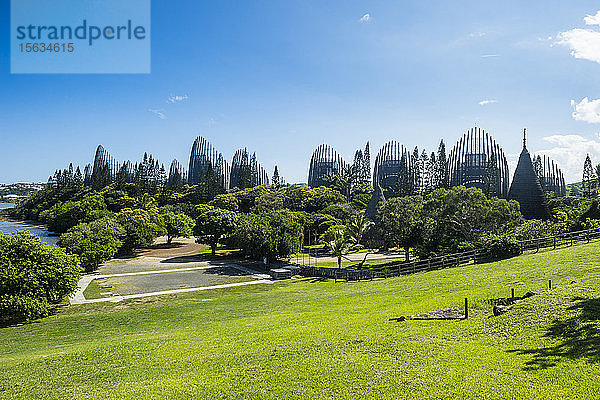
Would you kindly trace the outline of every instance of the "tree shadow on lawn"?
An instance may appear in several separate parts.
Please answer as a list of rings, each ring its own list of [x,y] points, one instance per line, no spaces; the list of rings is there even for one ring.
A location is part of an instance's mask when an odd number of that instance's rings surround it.
[[[159,262],[163,263],[177,263],[200,262],[209,261],[216,264],[221,263],[225,263],[240,262],[245,260],[240,259],[236,251],[231,251],[233,252],[222,254],[216,254],[214,257],[210,254],[200,254],[177,256],[173,257],[164,259]]]
[[[248,272],[232,267],[225,265],[223,266],[218,266],[210,268],[203,270],[204,273],[215,275],[234,276],[251,276],[252,274]]]
[[[561,341],[557,345],[548,347],[533,349],[521,349],[509,350],[508,352],[534,356],[531,360],[526,362],[523,370],[533,370],[544,369],[555,366],[563,359],[584,359],[591,363],[600,362],[600,299],[589,299],[577,297],[572,300],[576,303],[567,309],[580,311],[576,316],[562,320],[556,319],[547,330],[545,337]]]

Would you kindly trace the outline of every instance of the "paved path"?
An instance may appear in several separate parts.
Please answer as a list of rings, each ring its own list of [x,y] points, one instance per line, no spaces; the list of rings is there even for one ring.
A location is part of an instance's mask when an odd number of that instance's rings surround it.
[[[145,275],[172,273],[207,269],[216,268],[212,265],[174,269],[146,271],[125,273],[109,274],[93,274],[83,276],[79,281],[77,290],[69,299],[71,305],[92,303],[105,302],[109,301],[114,302],[118,302],[127,299],[132,299],[160,295],[215,289],[266,283],[274,283],[269,279],[270,275],[261,274],[254,270],[234,264],[228,266],[242,271],[251,275],[257,280],[247,282],[243,282],[200,287],[186,288],[136,294],[124,295],[118,295],[106,298],[92,299],[85,299],[84,292],[91,282],[97,279],[128,276]]]
[[[253,281],[218,285],[202,287],[177,289],[155,292],[136,294],[119,296],[115,296],[104,298],[86,300],[83,296],[83,290],[79,289],[70,300],[71,305],[105,302],[119,302],[124,300],[148,297],[152,296],[173,294],[216,289],[220,289],[241,286],[260,284],[271,284],[275,281],[264,279]],[[87,284],[93,280],[92,278]],[[81,296],[77,295],[81,292]]]

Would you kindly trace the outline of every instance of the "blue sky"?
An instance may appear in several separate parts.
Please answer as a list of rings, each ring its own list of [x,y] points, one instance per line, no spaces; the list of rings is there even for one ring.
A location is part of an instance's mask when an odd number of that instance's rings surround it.
[[[528,127],[530,152],[544,152],[556,159],[570,182],[579,179],[586,151],[600,164],[600,24],[599,3],[590,1],[503,1],[491,2],[469,1],[251,1],[152,1],[152,73],[145,75],[10,75],[10,10],[8,0],[0,4],[0,182],[43,181],[56,169],[73,162],[82,166],[91,161],[96,146],[101,143],[115,158],[137,160],[147,150],[167,166],[176,157],[186,166],[193,139],[202,134],[229,160],[238,147],[248,147],[271,174],[275,163],[288,182],[306,182],[311,153],[320,143],[328,142],[350,161],[354,151],[370,140],[373,160],[379,147],[392,138],[408,146],[434,150],[442,137],[450,149],[463,133],[475,124],[491,133],[513,162],[520,151],[522,128]]]

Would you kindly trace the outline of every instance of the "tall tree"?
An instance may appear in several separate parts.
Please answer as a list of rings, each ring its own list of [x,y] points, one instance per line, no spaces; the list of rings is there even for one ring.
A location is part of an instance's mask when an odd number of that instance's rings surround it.
[[[398,169],[397,180],[394,186],[391,191],[392,197],[399,197],[406,196],[412,194],[412,178],[409,167],[408,162],[408,158],[405,152],[401,157]]]
[[[595,187],[596,179],[594,168],[592,167],[592,163],[588,153],[584,162],[582,185],[583,189],[583,196],[588,198],[593,197],[595,191]]]
[[[258,186],[259,182],[258,169],[258,165],[255,152],[253,153],[250,160],[250,166],[251,186],[249,187],[253,187]]]
[[[197,242],[210,245],[212,255],[215,255],[217,246],[225,237],[233,233],[238,222],[238,216],[235,212],[219,209],[212,209],[201,214],[197,219],[193,234],[197,237]]]
[[[483,189],[484,194],[489,198],[498,196],[499,180],[499,171],[497,165],[496,160],[493,156],[487,163],[484,176]]]
[[[426,191],[428,187],[429,181],[430,176],[427,168],[429,163],[429,156],[424,148],[419,159],[419,165],[421,181],[420,184],[419,191],[422,192]]]
[[[91,185],[94,190],[100,190],[112,183],[111,175],[110,170],[108,164],[104,164],[99,166],[93,173],[91,179]]]
[[[74,185],[78,188],[79,188],[83,187],[84,181],[83,176],[81,172],[80,167],[78,166],[75,172],[74,177]]]
[[[280,186],[280,177],[277,165],[275,165],[272,180],[272,185],[277,188],[281,187]]]
[[[411,163],[412,163],[411,174],[412,172],[412,178],[410,194],[416,193],[420,190],[422,181],[421,171],[420,164],[421,166],[420,159],[420,155],[419,150],[416,145],[413,151]]]
[[[410,248],[416,246],[423,238],[424,221],[423,210],[423,198],[420,196],[404,196],[406,197],[394,198],[389,200],[381,206],[379,213],[382,229],[388,239],[395,244],[404,249],[405,253],[405,260],[409,261],[409,254]]]
[[[432,152],[428,160],[426,168],[428,178],[427,183],[425,189],[426,192],[430,192],[436,188],[437,177],[436,173],[437,163],[435,152]]]
[[[536,155],[538,156],[534,157],[533,164],[534,171],[543,190],[545,190],[545,186],[544,169],[541,157],[540,155]]]
[[[366,142],[365,148],[363,152],[364,174],[365,174],[366,182],[370,182],[371,180],[371,171],[370,150],[370,145],[368,141]]]
[[[441,140],[438,149],[436,175],[435,189],[442,188],[449,188],[449,174],[448,161],[446,155],[446,151],[445,144],[443,140]]]
[[[241,156],[239,170],[239,189],[243,189],[247,188],[252,187],[252,172],[250,164],[249,157],[247,149],[244,149]]]

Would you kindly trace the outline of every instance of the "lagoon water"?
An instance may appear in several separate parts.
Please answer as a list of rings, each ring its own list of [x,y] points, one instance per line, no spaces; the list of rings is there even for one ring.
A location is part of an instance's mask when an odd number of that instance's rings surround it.
[[[28,224],[23,222],[11,221],[4,221],[0,219],[0,233],[12,233],[21,230],[26,230],[41,238],[45,242],[53,246],[55,246],[58,240],[58,237],[50,236],[50,232],[42,228]],[[13,204],[7,203],[0,203],[0,210],[7,209],[13,207]]]

